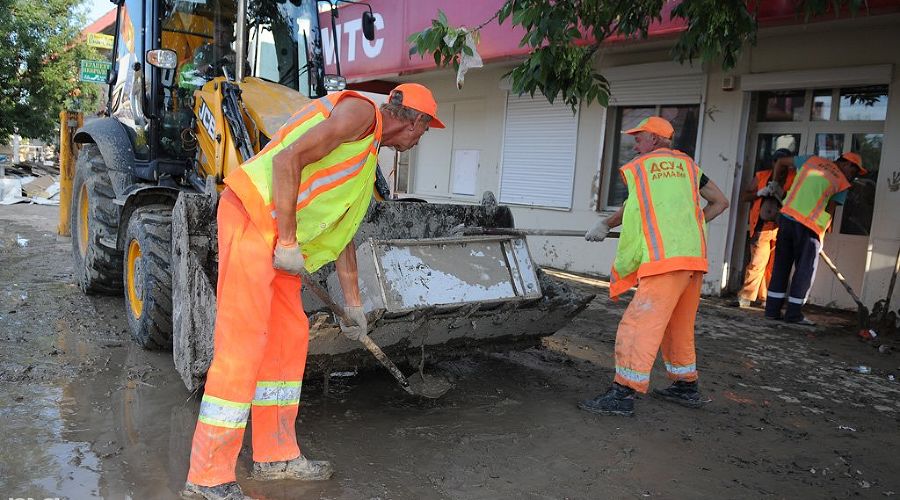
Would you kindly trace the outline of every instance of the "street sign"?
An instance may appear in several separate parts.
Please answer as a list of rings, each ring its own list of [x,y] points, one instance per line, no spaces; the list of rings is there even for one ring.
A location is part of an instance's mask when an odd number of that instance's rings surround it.
[[[80,81],[94,83],[106,83],[107,72],[111,67],[111,62],[105,61],[81,60],[80,63]]]
[[[111,50],[113,47],[114,38],[113,36],[100,33],[89,33],[88,35],[87,42],[89,46],[97,48]]]

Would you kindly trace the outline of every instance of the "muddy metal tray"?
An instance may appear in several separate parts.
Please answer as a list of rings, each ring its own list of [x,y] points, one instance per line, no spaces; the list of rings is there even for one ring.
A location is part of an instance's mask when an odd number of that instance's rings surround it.
[[[542,293],[536,271],[526,243],[522,236],[496,236],[459,237],[395,240],[368,240],[357,248],[360,288],[365,312],[403,313],[430,307],[497,303],[541,298]],[[343,304],[343,296],[337,277],[334,273],[328,280],[329,292],[336,302]]]

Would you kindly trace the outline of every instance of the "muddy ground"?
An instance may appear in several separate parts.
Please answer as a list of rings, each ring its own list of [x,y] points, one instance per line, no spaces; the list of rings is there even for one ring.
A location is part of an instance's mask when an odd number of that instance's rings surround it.
[[[698,346],[702,385],[714,402],[703,410],[689,410],[647,397],[639,399],[636,418],[596,417],[577,410],[574,403],[605,388],[612,377],[614,332],[626,302],[610,303],[603,287],[590,280],[576,284],[595,290],[599,297],[568,327],[530,351],[494,353],[443,364],[433,368],[452,378],[456,387],[438,402],[411,402],[380,372],[333,380],[327,397],[318,381],[305,382],[298,431],[306,455],[333,460],[338,472],[333,480],[317,484],[259,483],[247,479],[249,455],[242,453],[237,474],[246,492],[259,498],[395,499],[596,498],[811,498],[880,497],[900,492],[900,425],[900,385],[888,375],[900,376],[900,354],[880,353],[875,344],[856,341],[851,315],[821,314],[813,316],[829,326],[808,331],[764,321],[761,312],[731,310],[722,299],[703,300],[698,321]],[[185,479],[198,399],[187,393],[173,369],[170,353],[142,351],[130,342],[121,297],[85,297],[73,284],[68,239],[56,237],[56,208],[16,204],[0,211],[0,498],[173,498]],[[873,368],[870,374],[853,373],[848,368],[862,364]],[[663,371],[657,366],[652,384],[665,385]]]

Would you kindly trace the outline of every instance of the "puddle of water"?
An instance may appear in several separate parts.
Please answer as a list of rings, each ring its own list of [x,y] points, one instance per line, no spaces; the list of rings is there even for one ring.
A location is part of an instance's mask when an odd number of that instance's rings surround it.
[[[0,475],[3,479],[2,495],[6,497],[42,498],[78,496],[99,496],[101,479],[99,457],[90,450],[90,443],[65,439],[65,418],[71,415],[72,409],[61,387],[49,386],[30,386],[21,388],[9,387],[4,389],[4,400],[11,402],[0,409],[0,418],[3,422],[4,432],[0,434],[0,449],[5,450],[0,456]]]

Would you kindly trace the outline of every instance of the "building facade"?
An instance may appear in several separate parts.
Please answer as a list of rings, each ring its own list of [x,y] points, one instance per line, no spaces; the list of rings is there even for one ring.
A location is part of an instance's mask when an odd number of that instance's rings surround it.
[[[438,0],[369,0],[375,16],[376,40],[369,41],[362,37],[360,15],[365,7],[345,4],[333,37],[329,19],[323,18],[323,49],[329,64],[339,52],[342,72],[355,89],[385,94],[398,82],[417,81],[432,88],[439,103],[439,113],[448,128],[427,133],[417,148],[394,159],[382,154],[381,166],[399,194],[435,202],[478,203],[486,190],[513,209],[518,228],[585,230],[621,205],[626,194],[616,169],[633,157],[631,137],[620,133],[650,115],[664,116],[676,125],[675,147],[693,156],[704,171],[732,199],[732,208],[709,225],[708,250],[711,268],[704,281],[704,294],[717,295],[739,288],[746,258],[748,205],[739,203],[739,194],[776,148],[788,147],[800,154],[818,154],[833,158],[850,149],[861,153],[872,173],[856,182],[846,205],[839,208],[824,248],[868,306],[885,297],[900,245],[900,42],[900,5],[894,0],[869,0],[865,12],[804,22],[794,12],[793,2],[770,0],[759,2],[760,29],[756,46],[746,47],[736,67],[728,72],[712,64],[673,63],[669,52],[683,26],[666,15],[676,4],[667,2],[662,21],[653,25],[647,40],[614,40],[603,45],[593,64],[611,83],[610,106],[583,105],[574,111],[562,104],[513,94],[505,75],[528,51],[518,44],[524,32],[495,22],[485,25],[478,48],[486,66],[469,71],[461,90],[451,69],[436,69],[431,59],[408,55],[408,36],[429,26],[441,8],[453,25],[477,26],[491,17],[503,1],[453,2]],[[591,244],[580,238],[529,237],[533,257],[543,266],[607,276],[615,253],[617,239]],[[820,266],[811,294],[812,303],[850,309],[855,305],[827,268]],[[96,22],[90,31],[102,31],[112,18]]]
[[[429,25],[438,8],[444,8],[452,25],[476,25],[491,15],[502,2],[496,1],[453,7],[438,1],[371,1],[381,25],[375,43],[348,36],[340,39],[341,54],[353,49],[351,43],[378,44],[382,52],[354,50],[359,63],[343,63],[343,73],[360,87],[394,81],[416,81],[432,87],[439,103],[439,113],[448,128],[430,132],[410,155],[401,157],[392,177],[399,192],[436,202],[477,203],[487,189],[514,210],[517,227],[543,229],[585,229],[620,206],[627,194],[616,169],[633,157],[631,137],[620,133],[650,115],[664,116],[676,126],[675,147],[693,156],[704,171],[732,199],[732,208],[709,225],[709,269],[703,292],[716,295],[739,288],[746,256],[748,206],[738,201],[740,192],[777,147],[788,147],[800,154],[816,154],[833,158],[850,149],[861,153],[872,173],[856,182],[846,205],[839,208],[824,248],[868,306],[885,296],[900,244],[900,50],[900,8],[893,2],[871,2],[868,14],[801,23],[786,2],[763,2],[757,45],[745,48],[737,66],[729,72],[711,64],[676,64],[668,53],[681,27],[670,21],[655,25],[648,40],[614,41],[603,46],[594,65],[611,83],[610,107],[581,105],[578,109],[512,93],[505,75],[524,53],[517,43],[522,35],[506,25],[485,28],[478,48],[485,60],[484,68],[470,70],[460,91],[451,70],[434,68],[428,61],[397,54],[396,44]],[[591,244],[579,238],[529,237],[532,253],[541,265],[607,276],[616,250],[617,239]],[[820,266],[810,298],[813,303],[845,308],[856,306],[825,266]]]

